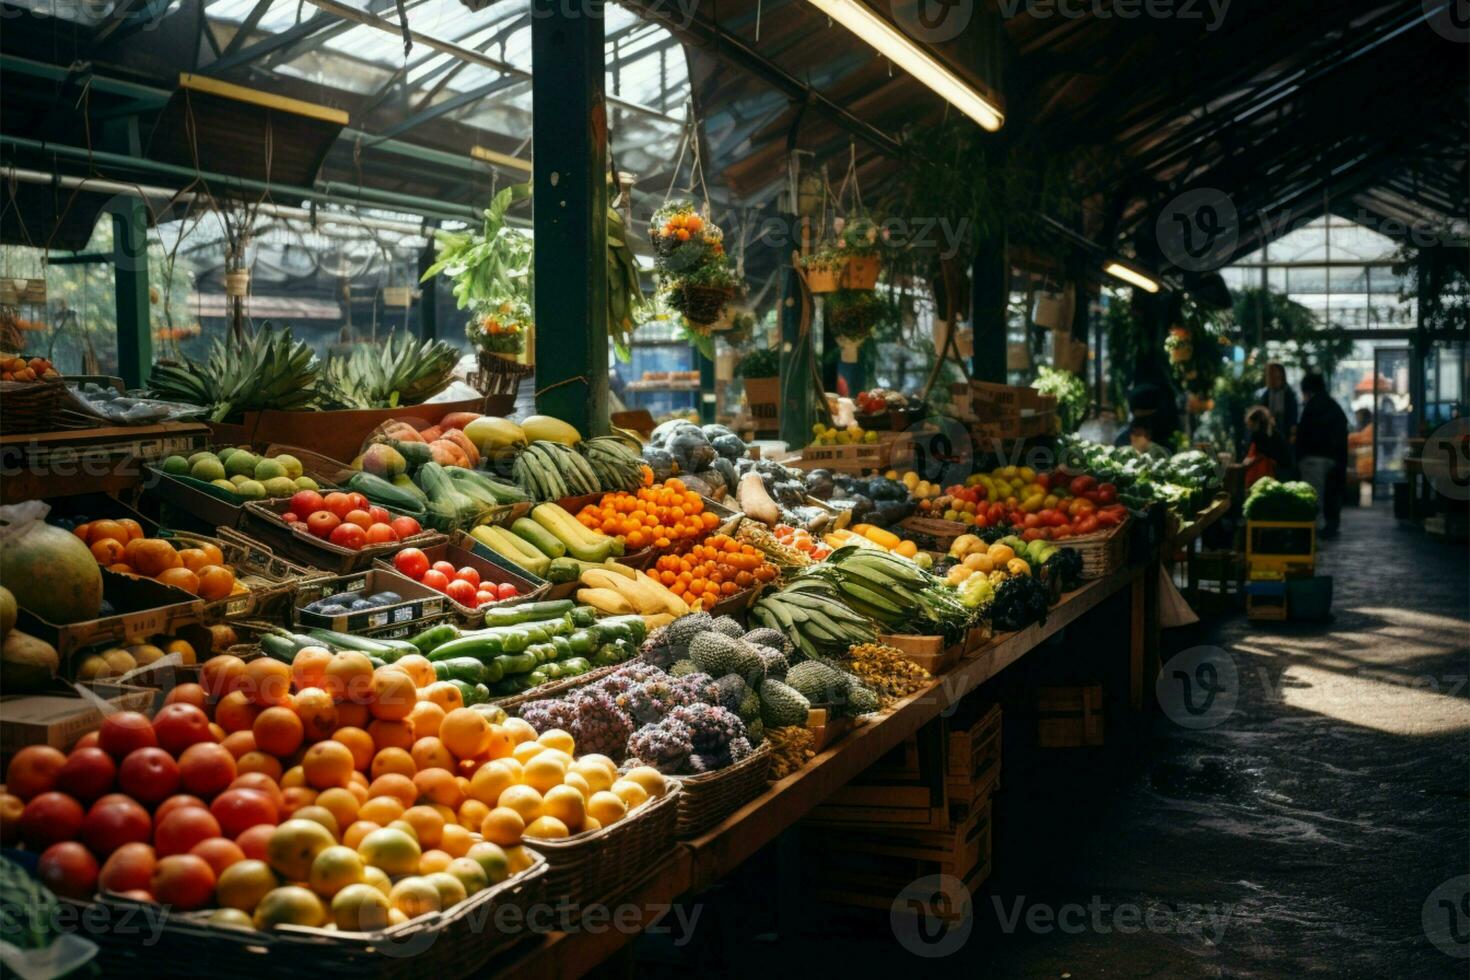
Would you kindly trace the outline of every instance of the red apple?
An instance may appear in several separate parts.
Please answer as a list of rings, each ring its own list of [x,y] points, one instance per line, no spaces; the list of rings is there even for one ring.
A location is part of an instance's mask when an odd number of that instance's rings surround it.
[[[354,523],[344,522],[333,528],[328,538],[331,543],[352,550],[360,550],[366,542],[366,532],[362,527]]]
[[[311,534],[321,538],[328,538],[341,523],[341,519],[329,510],[319,510],[310,514],[307,520],[307,525]]]
[[[309,515],[324,508],[324,501],[322,495],[313,490],[299,490],[290,499],[290,510],[297,515]]]

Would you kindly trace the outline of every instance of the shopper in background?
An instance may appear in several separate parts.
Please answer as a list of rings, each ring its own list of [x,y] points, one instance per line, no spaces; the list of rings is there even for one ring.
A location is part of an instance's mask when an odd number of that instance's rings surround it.
[[[1271,362],[1266,365],[1266,385],[1257,392],[1256,403],[1264,406],[1271,412],[1275,425],[1275,431],[1279,433],[1290,443],[1294,440],[1299,418],[1299,407],[1295,393],[1288,384],[1284,366],[1278,362]]]
[[[1250,434],[1249,443],[1242,457],[1246,468],[1244,485],[1248,488],[1258,480],[1268,476],[1277,477],[1289,454],[1289,449],[1282,435],[1276,431],[1274,417],[1265,406],[1257,405],[1248,410],[1245,416],[1245,423]]]
[[[1318,525],[1325,538],[1337,534],[1346,474],[1348,423],[1345,412],[1326,392],[1325,382],[1321,374],[1308,374],[1302,378],[1301,389],[1304,401],[1297,427],[1295,450],[1302,479],[1316,490],[1321,504]]]

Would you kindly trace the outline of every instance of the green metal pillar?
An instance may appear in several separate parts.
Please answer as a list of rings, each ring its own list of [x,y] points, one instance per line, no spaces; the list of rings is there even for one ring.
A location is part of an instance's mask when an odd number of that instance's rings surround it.
[[[810,330],[803,334],[803,304],[808,301],[796,269],[787,263],[780,272],[779,317],[780,438],[794,450],[810,444],[812,438],[814,382],[813,364],[814,354]],[[800,222],[794,215],[784,215],[787,233],[784,237],[785,242],[800,242]]]
[[[717,403],[715,362],[694,346],[694,358],[700,374],[699,402],[697,408],[702,425],[715,422]]]
[[[153,360],[151,330],[147,243],[147,209],[140,197],[120,196],[111,207],[113,227],[113,259],[115,282],[116,328],[119,373],[128,388],[140,386],[150,372]]]
[[[536,357],[536,404],[539,412],[561,418],[588,435],[608,432],[607,237],[607,125],[604,98],[604,23],[601,4],[571,5],[553,0],[532,0],[534,198]]]
[[[419,311],[420,337],[425,340],[438,339],[438,276],[420,283],[420,306]],[[418,272],[420,279],[436,260],[437,252],[436,242],[431,238],[419,255]],[[435,220],[431,225],[438,225]]]
[[[1010,284],[1010,272],[1005,235],[1001,233],[981,241],[973,261],[971,279],[971,315],[973,327],[973,342],[971,372],[974,380],[1004,384],[1007,377],[1007,312]]]

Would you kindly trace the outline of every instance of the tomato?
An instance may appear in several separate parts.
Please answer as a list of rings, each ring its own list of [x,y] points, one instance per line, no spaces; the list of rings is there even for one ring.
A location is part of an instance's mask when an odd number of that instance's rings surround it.
[[[77,801],[65,793],[50,791],[35,796],[26,805],[17,824],[21,839],[34,850],[41,850],[55,843],[75,838],[84,823],[85,813]]]
[[[1106,505],[1115,503],[1117,499],[1117,489],[1115,485],[1111,483],[1102,483],[1096,488],[1097,498],[1097,502]]]
[[[400,539],[411,537],[420,533],[422,529],[418,521],[408,516],[401,516],[392,519],[389,524],[398,534]]]
[[[1094,477],[1087,475],[1081,475],[1072,479],[1069,486],[1070,492],[1075,496],[1079,496],[1091,490],[1095,487],[1097,482]]]
[[[1080,521],[1075,523],[1073,530],[1078,535],[1084,535],[1095,532],[1100,524],[1095,516],[1088,515]]]
[[[495,586],[497,598],[503,600],[513,598],[519,594],[515,585],[509,582],[502,582]]]
[[[393,557],[393,563],[396,570],[407,577],[419,582],[423,577],[424,573],[429,570],[430,564],[426,555],[420,548],[404,548]]]
[[[1041,526],[1042,522],[1040,515],[1037,513],[1029,513],[1024,515],[1022,526],[1028,530],[1033,530]]]
[[[1050,490],[1052,478],[1050,474],[1043,473],[1036,475],[1035,484],[1043,490]]]
[[[360,492],[353,491],[347,494],[351,505],[350,509],[354,509],[367,510],[371,505],[370,501]]]
[[[99,731],[99,746],[116,760],[121,760],[136,749],[157,746],[157,739],[148,717],[138,712],[124,711],[107,716],[102,722]]]
[[[978,528],[985,528],[989,526],[988,520],[984,515],[978,514],[974,516],[973,525]]]
[[[281,520],[289,525],[294,525],[301,523],[299,517],[295,512],[288,511],[280,515]]]
[[[481,578],[478,570],[470,566],[464,566],[455,571],[453,577],[457,579],[465,581],[478,588],[481,583]]]
[[[1021,536],[1023,540],[1028,542],[1042,538],[1042,529],[1035,527],[1024,530]]]
[[[449,582],[448,577],[441,571],[436,568],[431,568],[421,576],[420,581],[423,585],[441,592],[445,592]]]
[[[328,538],[334,529],[340,525],[342,519],[329,510],[320,510],[311,513],[308,517],[306,522],[309,533],[324,539]]]
[[[290,511],[298,515],[309,515],[324,508],[324,500],[321,494],[314,490],[298,490],[290,499]]]
[[[1053,529],[1052,540],[1060,540],[1071,537],[1073,532],[1069,525],[1062,525]]]
[[[77,900],[90,900],[95,893],[99,870],[97,861],[82,844],[72,841],[54,843],[40,855],[37,867],[37,875],[41,882],[57,895]]]
[[[56,788],[85,803],[90,803],[112,789],[116,774],[116,764],[106,752],[96,746],[73,750],[60,770],[56,773]]]
[[[216,741],[209,727],[209,719],[205,712],[193,705],[185,703],[166,704],[155,716],[153,726],[159,746],[173,755],[177,756],[190,746],[202,742],[212,742]]]
[[[152,834],[152,822],[146,809],[136,801],[120,794],[112,794],[97,801],[86,814],[80,832],[82,839],[96,855],[105,856],[127,844],[136,843],[148,844]]]
[[[357,525],[365,531],[375,522],[372,517],[366,510],[358,509],[354,509],[343,515],[343,522]]]
[[[350,550],[360,550],[366,542],[366,531],[356,523],[344,523],[340,524],[332,530],[328,538],[331,543]]]
[[[181,783],[178,765],[169,753],[158,747],[146,747],[134,750],[123,759],[118,771],[118,784],[123,791],[144,804],[156,803],[173,794]]]
[[[483,589],[476,591],[475,602],[471,604],[474,608],[497,601],[496,593]]]
[[[334,515],[340,520],[345,518],[348,512],[356,508],[349,494],[338,491],[327,493],[323,501],[325,509]]]
[[[367,510],[374,523],[389,523],[391,519],[391,514],[383,507],[376,505],[370,505]]]
[[[209,810],[218,822],[223,833],[231,837],[237,837],[251,827],[262,824],[275,825],[279,819],[279,810],[277,801],[264,791],[245,787],[237,787],[228,789],[216,797]]]
[[[379,544],[395,542],[400,538],[398,534],[388,523],[374,523],[367,529],[365,539],[367,544]]]
[[[1115,527],[1121,522],[1117,515],[1109,511],[1104,511],[1100,510],[1094,515],[1097,522],[1100,527]]]
[[[433,563],[431,567],[433,570],[438,571],[445,575],[446,579],[453,579],[457,571],[450,561],[440,560]]]
[[[460,579],[456,579],[448,582],[443,590],[449,598],[462,605],[473,607],[475,603],[476,588],[468,582]]]

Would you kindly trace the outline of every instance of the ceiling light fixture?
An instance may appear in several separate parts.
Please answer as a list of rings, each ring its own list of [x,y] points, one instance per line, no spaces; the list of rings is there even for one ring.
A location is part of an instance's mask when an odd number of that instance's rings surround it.
[[[859,0],[809,0],[814,6],[845,27],[942,98],[973,119],[985,130],[995,133],[1004,123],[1004,113],[1000,107],[982,95],[913,41]]]
[[[1104,272],[1122,281],[1139,288],[1149,293],[1157,293],[1161,287],[1158,281],[1126,265],[1114,260],[1106,263],[1103,267]]]

